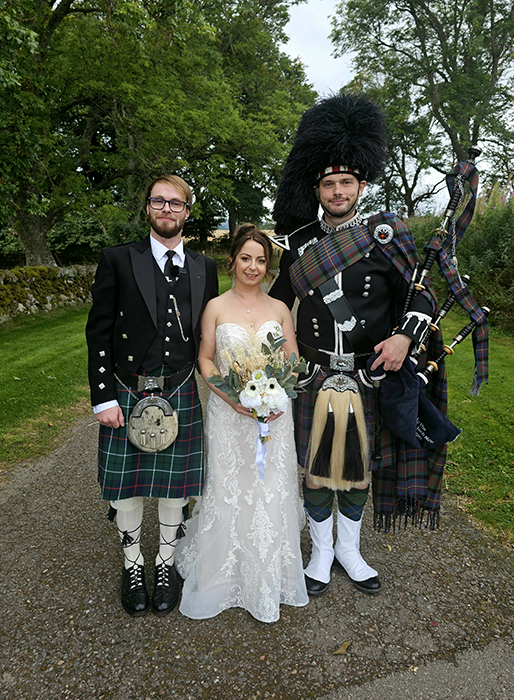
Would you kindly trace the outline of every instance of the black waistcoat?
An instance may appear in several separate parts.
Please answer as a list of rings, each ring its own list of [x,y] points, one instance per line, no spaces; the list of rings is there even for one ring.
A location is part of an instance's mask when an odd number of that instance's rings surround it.
[[[147,371],[155,369],[165,364],[169,365],[173,371],[177,371],[194,360],[194,353],[193,332],[191,318],[191,306],[189,276],[186,260],[185,274],[180,274],[176,281],[168,282],[155,261],[154,263],[156,286],[157,308],[157,334],[149,348],[142,363],[142,369]],[[180,324],[177,319],[176,307],[178,308],[180,315]],[[173,300],[172,295],[176,301],[176,306]]]

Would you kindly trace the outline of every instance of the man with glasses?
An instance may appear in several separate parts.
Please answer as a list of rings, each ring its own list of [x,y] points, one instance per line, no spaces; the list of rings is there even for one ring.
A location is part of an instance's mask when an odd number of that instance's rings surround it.
[[[106,249],[102,253],[92,288],[93,303],[86,328],[89,356],[89,378],[93,408],[100,425],[98,478],[103,499],[110,501],[110,519],[115,518],[125,558],[122,576],[122,606],[132,616],[144,615],[151,608],[158,616],[168,614],[178,603],[178,583],[174,566],[174,551],[189,496],[201,495],[203,468],[203,434],[202,415],[194,373],[200,338],[200,316],[207,302],[218,293],[216,263],[185,247],[181,233],[192,207],[192,193],[187,183],[178,176],[166,174],[149,184],[146,195],[146,210],[150,225],[150,235],[143,240]],[[144,560],[140,545],[144,497],[157,497],[160,528],[159,550],[155,561],[155,578],[151,605],[145,582]]]

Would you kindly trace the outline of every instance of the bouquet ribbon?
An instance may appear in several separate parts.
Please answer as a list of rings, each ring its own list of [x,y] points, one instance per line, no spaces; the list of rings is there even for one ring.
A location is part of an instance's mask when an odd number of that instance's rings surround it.
[[[269,424],[264,422],[256,421],[259,429],[259,435],[257,436],[256,453],[256,462],[258,470],[259,479],[264,480],[264,469],[266,465],[267,451],[267,447],[266,443],[271,439]]]

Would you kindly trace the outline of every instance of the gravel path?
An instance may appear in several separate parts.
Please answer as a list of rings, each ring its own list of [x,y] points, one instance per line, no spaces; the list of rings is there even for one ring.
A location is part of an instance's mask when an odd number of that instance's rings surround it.
[[[163,619],[150,615],[132,620],[118,602],[122,559],[114,524],[109,523],[96,481],[97,423],[90,417],[78,420],[62,447],[41,461],[19,468],[0,489],[1,555],[0,698],[38,700],[55,698],[133,700],[157,698],[188,700],[275,698],[279,700],[335,699],[514,700],[514,553],[475,528],[453,499],[443,497],[441,528],[437,531],[403,531],[393,536],[374,532],[370,526],[371,508],[367,509],[362,548],[365,556],[379,571],[384,589],[374,598],[355,591],[344,574],[335,570],[329,592],[304,608],[282,608],[280,621],[270,626],[257,622],[243,610],[231,609],[208,621],[190,621],[176,610]],[[153,562],[158,540],[155,502],[147,505],[143,543],[147,562]],[[306,530],[302,534],[302,551],[307,559],[310,545]],[[344,642],[350,642],[345,654],[333,655]]]

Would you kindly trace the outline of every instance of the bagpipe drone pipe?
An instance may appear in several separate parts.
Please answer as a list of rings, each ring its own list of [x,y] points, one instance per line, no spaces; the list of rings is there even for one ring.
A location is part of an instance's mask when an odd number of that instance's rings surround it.
[[[482,151],[472,146],[467,160],[458,164],[446,177],[450,199],[440,226],[424,247],[425,261],[413,270],[402,316],[406,316],[417,294],[430,292],[427,283],[430,271],[436,262],[449,287],[449,294],[425,332],[418,345],[414,347],[399,372],[384,372],[381,366],[373,372],[369,369],[378,355],[373,355],[368,362],[368,375],[373,383],[381,417],[391,432],[413,447],[421,449],[435,449],[455,440],[461,432],[445,415],[446,391],[444,387],[444,399],[439,407],[427,397],[429,380],[445,385],[444,358],[453,355],[456,346],[472,333],[475,359],[475,368],[470,393],[478,396],[481,383],[487,379],[488,328],[487,319],[489,308],[478,306],[469,289],[470,277],[459,274],[456,249],[473,216],[478,183],[475,159]],[[470,321],[455,335],[450,345],[443,345],[441,339],[441,322],[456,302],[469,314]],[[455,213],[464,200],[466,182],[469,186],[469,199],[457,220]],[[380,439],[376,431],[373,459],[380,460]],[[431,345],[435,347],[435,357],[428,357]]]

